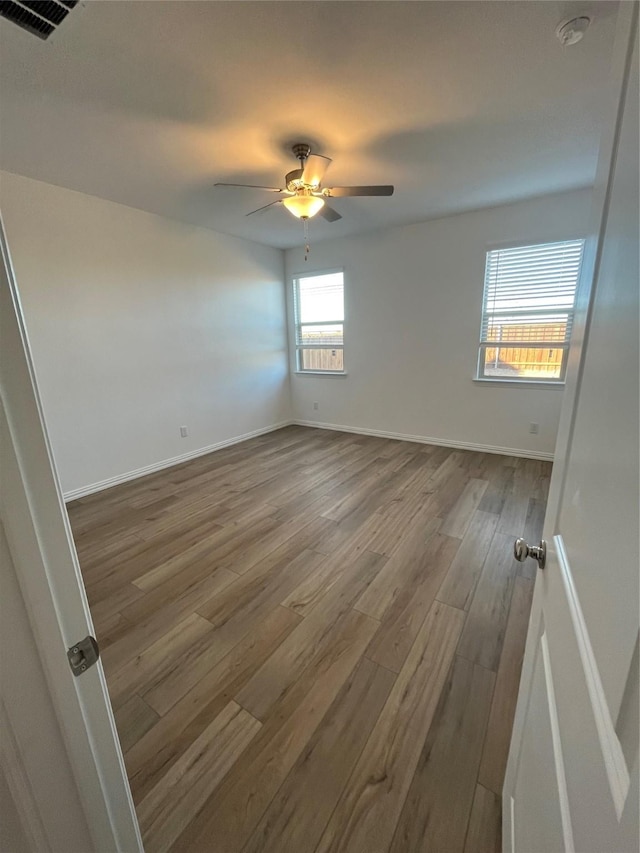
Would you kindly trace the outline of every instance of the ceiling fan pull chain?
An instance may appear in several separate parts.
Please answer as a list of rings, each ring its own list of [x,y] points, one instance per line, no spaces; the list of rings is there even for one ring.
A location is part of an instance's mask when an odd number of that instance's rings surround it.
[[[304,259],[306,263],[310,252],[309,240],[308,217],[303,217],[303,224],[305,244],[305,252]]]

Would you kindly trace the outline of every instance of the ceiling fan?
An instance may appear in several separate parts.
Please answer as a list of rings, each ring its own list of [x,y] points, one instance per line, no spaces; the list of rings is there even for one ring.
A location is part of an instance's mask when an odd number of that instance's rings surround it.
[[[326,199],[355,196],[391,196],[394,191],[393,185],[322,187],[322,181],[326,171],[333,160],[324,156],[312,153],[309,144],[299,143],[292,147],[293,155],[300,161],[300,167],[285,174],[285,188],[218,182],[214,186],[244,187],[264,190],[283,194],[284,197],[252,211],[245,215],[250,216],[282,203],[294,216],[306,221],[319,213],[326,221],[333,222],[342,218],[340,213],[326,203]]]

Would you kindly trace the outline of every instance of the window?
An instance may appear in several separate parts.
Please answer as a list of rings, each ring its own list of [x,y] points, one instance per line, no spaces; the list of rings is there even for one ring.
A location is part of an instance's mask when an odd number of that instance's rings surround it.
[[[342,271],[321,273],[294,279],[294,289],[297,369],[301,371],[318,372],[344,372],[343,346],[344,316],[344,279]]]
[[[576,292],[584,243],[583,239],[488,251],[487,255],[477,377],[481,379],[563,382],[572,327]]]

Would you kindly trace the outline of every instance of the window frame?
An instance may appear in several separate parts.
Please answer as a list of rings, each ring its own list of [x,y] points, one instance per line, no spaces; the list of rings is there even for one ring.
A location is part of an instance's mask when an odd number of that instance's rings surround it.
[[[587,239],[583,236],[569,236],[562,239],[554,238],[532,242],[512,241],[505,243],[487,245],[485,251],[484,279],[480,317],[481,325],[475,374],[473,378],[475,382],[496,385],[512,385],[544,387],[565,386],[566,375],[577,304]],[[542,246],[550,246],[577,242],[581,243],[580,258],[572,307],[568,308],[520,309],[528,317],[535,315],[542,317],[556,315],[560,313],[567,315],[571,330],[568,340],[562,341],[510,341],[511,348],[526,349],[546,349],[563,350],[559,376],[547,378],[540,376],[527,377],[523,376],[506,376],[486,375],[485,370],[485,351],[495,347],[498,342],[482,340],[486,318],[493,316],[493,312],[487,310],[487,292],[489,276],[489,257],[491,253],[516,249],[524,249]]]
[[[301,375],[345,376],[345,341],[346,311],[346,285],[344,267],[305,271],[292,274],[293,310],[293,334],[295,373]],[[311,323],[302,323],[299,315],[300,298],[299,283],[301,279],[327,276],[337,274],[342,274],[343,300],[343,320],[315,321]],[[343,341],[341,347],[334,344],[315,344],[311,347],[301,343],[301,329],[303,325],[323,326],[341,325]],[[307,368],[302,367],[302,360],[301,356],[304,349],[313,349],[342,350],[343,370]]]

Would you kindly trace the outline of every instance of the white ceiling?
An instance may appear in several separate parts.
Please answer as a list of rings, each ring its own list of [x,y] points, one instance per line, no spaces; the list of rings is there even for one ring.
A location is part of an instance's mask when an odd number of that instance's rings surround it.
[[[393,198],[343,198],[331,203],[345,218],[332,225],[316,217],[310,225],[316,241],[592,184],[595,170],[599,128],[618,3],[525,0],[423,2],[267,2],[119,2],[92,0],[74,9],[57,33],[44,42],[0,19],[0,167],[11,171],[191,223],[279,247],[300,245],[303,225],[280,206],[246,219],[245,214],[275,198],[258,190],[214,188],[216,180],[281,185],[284,173],[297,165],[289,150],[295,141],[310,142],[314,151],[334,158],[325,185],[394,183]],[[553,35],[559,20],[587,11],[594,23],[581,43],[564,49]]]

